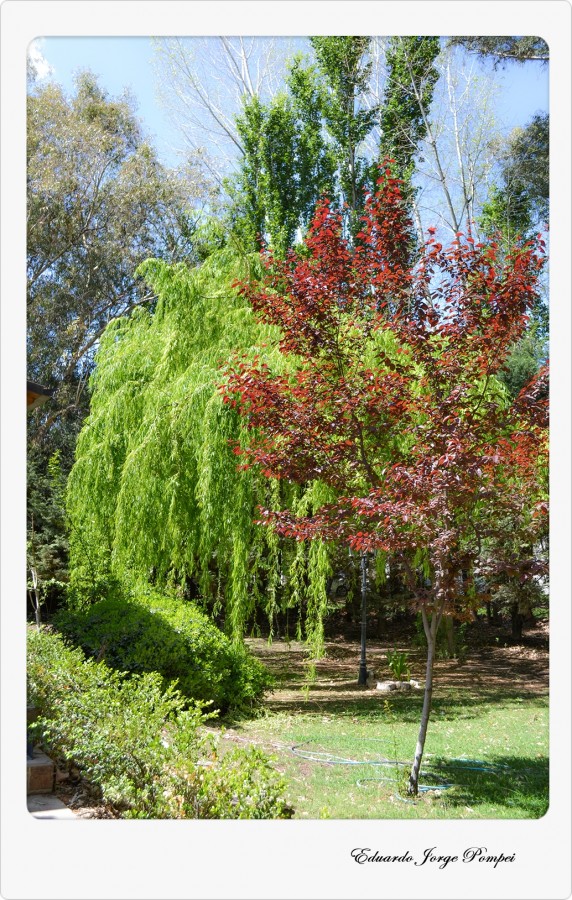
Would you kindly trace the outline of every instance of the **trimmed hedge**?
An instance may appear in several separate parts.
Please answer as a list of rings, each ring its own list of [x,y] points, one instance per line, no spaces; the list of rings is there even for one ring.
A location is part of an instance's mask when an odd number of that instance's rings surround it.
[[[148,673],[129,677],[85,656],[80,649],[68,647],[61,636],[44,627],[40,632],[30,631],[28,638],[28,700],[39,709],[41,716],[29,727],[36,742],[40,742],[51,755],[76,766],[91,784],[98,787],[102,798],[123,818],[291,818],[292,810],[284,800],[285,781],[271,766],[268,758],[255,748],[233,750],[221,756],[214,737],[205,733],[201,727],[209,716],[200,702],[189,703],[172,685],[165,690],[160,675]]]
[[[177,680],[177,687],[186,697],[211,702],[220,712],[250,707],[259,701],[272,683],[269,671],[241,645],[233,643],[194,604],[150,591],[127,600],[112,598],[99,601],[85,611],[60,613],[55,619],[56,627],[89,655],[119,670],[131,673],[159,672],[167,683]]]

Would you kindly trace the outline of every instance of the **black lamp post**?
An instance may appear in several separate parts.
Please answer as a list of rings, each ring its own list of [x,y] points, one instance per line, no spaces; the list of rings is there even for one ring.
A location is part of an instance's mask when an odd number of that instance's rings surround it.
[[[358,678],[358,685],[365,685],[367,681],[366,652],[366,617],[367,609],[366,605],[367,585],[368,554],[365,550],[361,555],[361,651]]]

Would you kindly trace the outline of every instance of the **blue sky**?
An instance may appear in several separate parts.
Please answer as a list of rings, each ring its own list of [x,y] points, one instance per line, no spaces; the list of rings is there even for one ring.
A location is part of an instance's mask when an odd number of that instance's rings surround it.
[[[98,76],[101,85],[115,98],[127,87],[137,102],[137,114],[143,121],[146,135],[151,138],[165,163],[170,164],[177,161],[169,150],[171,139],[177,136],[171,127],[167,116],[156,96],[156,79],[153,67],[153,50],[150,37],[114,38],[86,37],[82,38],[48,38],[41,41],[41,52],[53,69],[52,78],[63,86],[66,91],[72,91],[74,74],[81,69],[88,69]]]
[[[146,135],[152,140],[165,164],[175,164],[178,160],[171,147],[178,142],[177,135],[158,99],[156,77],[153,65],[153,49],[151,39],[143,37],[93,37],[67,38],[47,38],[41,41],[41,52],[53,70],[51,77],[69,91],[73,90],[73,74],[81,69],[89,69],[99,76],[101,85],[113,96],[119,95],[127,87],[137,101],[138,113],[143,122]],[[524,125],[535,112],[548,109],[548,68],[534,62],[523,65],[509,64],[506,68],[497,70],[495,77],[501,88],[496,104],[496,113],[503,130],[509,130],[517,125]]]

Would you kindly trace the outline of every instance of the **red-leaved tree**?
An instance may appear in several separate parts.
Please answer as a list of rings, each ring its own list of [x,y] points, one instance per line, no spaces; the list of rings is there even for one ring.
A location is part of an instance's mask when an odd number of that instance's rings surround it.
[[[344,236],[341,216],[324,200],[318,207],[306,243],[282,261],[266,251],[264,280],[240,286],[262,321],[279,326],[284,366],[280,374],[259,361],[238,360],[229,368],[223,390],[226,401],[237,408],[248,424],[249,445],[236,448],[246,466],[259,465],[268,477],[305,484],[317,479],[330,487],[333,500],[310,516],[298,516],[290,511],[261,510],[260,521],[284,536],[302,540],[321,539],[346,543],[360,552],[383,550],[401,569],[423,621],[428,648],[424,699],[418,740],[407,789],[416,794],[431,704],[436,636],[443,615],[466,616],[476,601],[475,582],[484,572],[489,579],[503,571],[526,581],[541,570],[533,551],[546,517],[547,413],[547,368],[511,403],[496,376],[525,328],[542,264],[542,242],[515,247],[508,255],[494,243],[483,245],[461,235],[446,249],[430,235],[416,265],[410,265],[410,228],[398,182],[387,169],[380,179],[376,195],[368,198],[360,232],[352,243]],[[501,551],[507,521],[513,531],[510,548],[527,546],[531,552]]]

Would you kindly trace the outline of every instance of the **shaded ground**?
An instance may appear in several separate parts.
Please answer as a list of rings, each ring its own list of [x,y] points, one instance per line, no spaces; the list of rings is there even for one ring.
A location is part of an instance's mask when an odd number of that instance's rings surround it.
[[[468,646],[462,659],[437,659],[434,666],[435,698],[446,698],[452,691],[464,693],[467,699],[482,702],[503,697],[507,699],[548,694],[548,623],[539,623],[526,632],[522,642],[511,644],[505,628],[496,628],[483,623],[473,625],[466,637]],[[334,711],[351,701],[380,702],[387,696],[373,687],[364,687],[357,684],[360,649],[358,635],[354,639],[332,638],[326,642],[326,657],[311,661],[303,643],[275,640],[271,645],[263,638],[248,638],[247,643],[252,652],[267,665],[276,678],[277,686],[265,704],[271,711],[307,711],[309,703],[314,710]],[[411,649],[411,635],[398,627],[388,629],[386,640],[375,638],[367,641],[367,667],[374,672],[376,680],[384,681],[392,677],[386,661],[387,650],[404,650],[407,654],[412,677],[423,685],[425,674],[425,649]],[[392,692],[392,703],[398,696]]]

